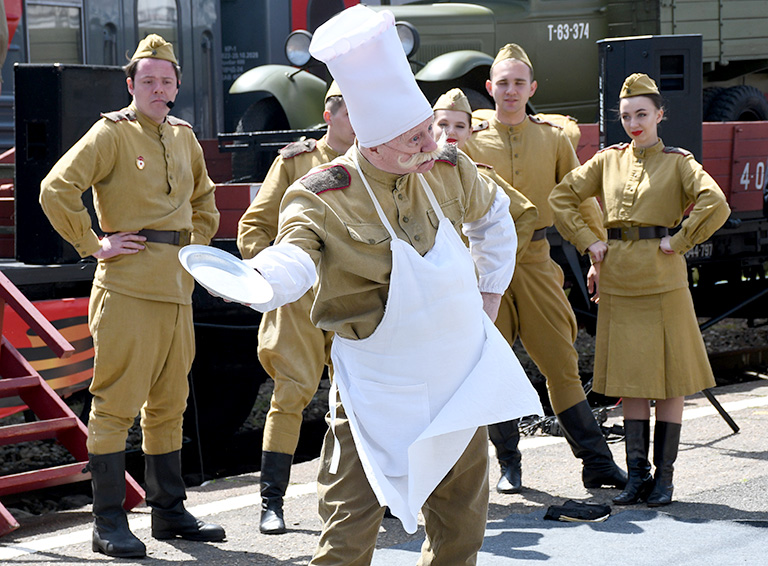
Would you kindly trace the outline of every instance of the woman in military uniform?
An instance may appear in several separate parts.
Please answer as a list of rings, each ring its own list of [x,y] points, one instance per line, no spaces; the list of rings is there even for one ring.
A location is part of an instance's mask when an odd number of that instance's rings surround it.
[[[709,238],[726,220],[730,212],[723,192],[687,150],[664,146],[656,131],[664,113],[660,93],[653,79],[637,72],[625,80],[620,95],[619,115],[624,129],[632,141],[607,147],[578,169],[568,174],[549,196],[558,230],[583,252],[589,250],[593,263],[587,282],[599,303],[594,375],[594,391],[623,399],[629,481],[623,492],[613,499],[616,504],[631,504],[645,500],[650,507],[669,504],[673,498],[673,465],[678,453],[684,397],[714,385],[714,380],[697,322],[688,285],[685,252]],[[608,243],[597,240],[576,211],[579,203],[590,196],[598,196],[603,204],[604,223],[608,230]],[[655,400],[654,477],[650,475],[650,399]],[[693,204],[688,216],[683,222],[684,212]],[[671,235],[670,229],[680,225],[680,229]]]

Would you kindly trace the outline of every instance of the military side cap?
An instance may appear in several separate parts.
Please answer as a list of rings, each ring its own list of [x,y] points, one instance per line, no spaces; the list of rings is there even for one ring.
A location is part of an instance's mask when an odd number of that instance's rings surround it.
[[[619,97],[622,98],[653,94],[660,94],[659,90],[654,80],[647,75],[642,73],[634,73],[626,78],[622,86]]]
[[[329,88],[325,95],[324,102],[327,102],[328,99],[334,96],[343,96],[339,87],[336,81],[334,80],[329,87]]]
[[[152,58],[165,60],[177,65],[179,65],[174,53],[172,44],[164,40],[160,35],[154,34],[150,34],[140,41],[135,52],[130,60],[145,58]]]
[[[527,54],[523,48],[518,45],[513,43],[509,43],[500,49],[491,67],[502,61],[509,59],[516,59],[524,63],[533,71],[533,66]]]
[[[471,116],[472,112],[468,99],[461,89],[457,88],[454,88],[440,96],[433,107],[433,111],[442,110],[461,111],[466,113]]]

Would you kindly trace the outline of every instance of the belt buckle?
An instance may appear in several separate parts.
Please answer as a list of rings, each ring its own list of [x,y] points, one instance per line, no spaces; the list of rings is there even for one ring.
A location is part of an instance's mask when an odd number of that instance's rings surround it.
[[[640,232],[639,227],[635,226],[631,226],[629,227],[621,227],[621,241],[637,240],[641,239],[640,238]]]
[[[189,245],[191,242],[191,237],[192,231],[187,229],[183,229],[178,232],[178,246],[183,247]]]

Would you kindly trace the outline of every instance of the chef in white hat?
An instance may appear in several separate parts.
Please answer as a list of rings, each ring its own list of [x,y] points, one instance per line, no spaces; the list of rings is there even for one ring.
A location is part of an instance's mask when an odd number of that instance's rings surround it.
[[[416,532],[419,511],[423,512],[427,538],[422,551],[424,563],[474,564],[483,540],[488,506],[488,454],[486,424],[542,412],[539,400],[508,344],[492,324],[502,294],[512,278],[517,242],[507,196],[494,184],[480,177],[474,164],[452,144],[439,149],[432,135],[433,110],[417,86],[396,33],[392,14],[358,5],[341,12],[316,31],[309,51],[326,64],[343,93],[358,142],[346,154],[310,172],[287,190],[282,202],[276,243],[247,261],[272,283],[276,299],[258,310],[267,310],[296,299],[315,283],[315,298],[311,313],[313,324],[335,333],[332,354],[335,373],[331,395],[330,429],[324,444],[318,480],[319,508],[324,525],[312,565],[354,565],[370,563],[386,506],[410,534]],[[469,238],[470,250],[460,241],[459,229]]]

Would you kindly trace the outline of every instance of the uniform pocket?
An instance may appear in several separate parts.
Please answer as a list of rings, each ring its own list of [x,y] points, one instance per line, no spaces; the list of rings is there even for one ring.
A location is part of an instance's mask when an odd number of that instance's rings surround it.
[[[443,213],[451,222],[455,226],[459,223],[463,222],[465,211],[459,199],[455,198],[440,205]],[[439,224],[439,219],[434,209],[430,208],[427,212],[427,215],[434,228],[438,228]]]
[[[380,224],[350,224],[346,223],[345,225],[351,238],[355,241],[366,244],[373,245],[382,243],[390,239],[390,235],[384,226]]]

